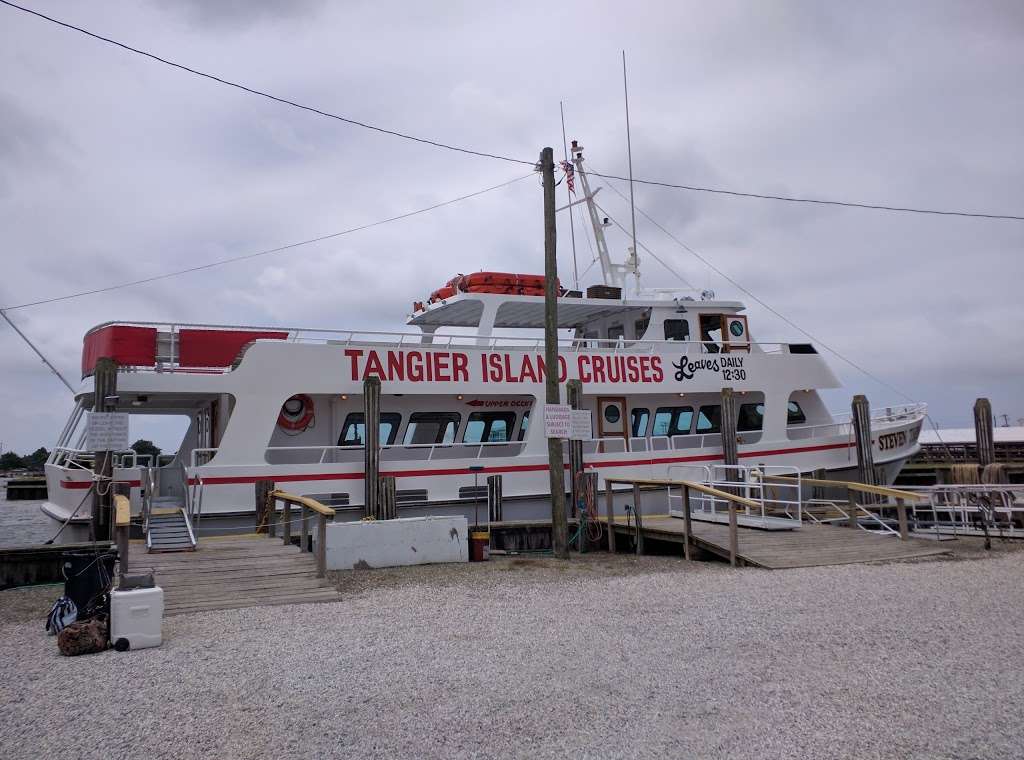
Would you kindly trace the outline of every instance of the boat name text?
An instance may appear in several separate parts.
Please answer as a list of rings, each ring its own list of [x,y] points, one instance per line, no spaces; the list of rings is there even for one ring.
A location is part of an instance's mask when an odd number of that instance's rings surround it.
[[[544,357],[538,354],[519,354],[480,352],[478,360],[471,361],[469,353],[453,351],[390,350],[385,352],[350,348],[343,351],[349,361],[350,377],[354,382],[373,376],[386,381],[433,382],[538,383],[545,381],[546,371]],[[581,355],[575,357],[572,375],[585,383],[661,383],[664,379],[661,358],[657,356]],[[565,356],[559,356],[559,381],[564,382],[570,374]]]

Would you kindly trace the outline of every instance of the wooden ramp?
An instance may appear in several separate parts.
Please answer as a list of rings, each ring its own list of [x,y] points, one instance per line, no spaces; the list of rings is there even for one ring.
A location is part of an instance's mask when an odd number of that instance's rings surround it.
[[[884,536],[857,529],[804,523],[799,529],[786,531],[768,531],[745,528],[738,529],[738,554],[742,564],[772,569],[780,569],[908,559],[950,553],[947,549],[938,547],[932,542],[915,539],[900,540],[894,536]],[[729,560],[729,527],[725,525],[692,520],[692,545]],[[642,517],[644,539],[683,543],[683,519],[660,514]],[[619,540],[634,535],[635,525],[626,526],[625,517],[615,517],[614,526]],[[607,518],[601,520],[607,527]]]
[[[340,601],[341,597],[329,580],[317,578],[315,555],[301,552],[297,546],[286,546],[275,540],[264,537],[204,537],[194,551],[179,553],[144,554],[141,542],[131,564],[132,572],[154,569],[157,584],[164,590],[165,614],[172,615],[190,612],[299,603]]]

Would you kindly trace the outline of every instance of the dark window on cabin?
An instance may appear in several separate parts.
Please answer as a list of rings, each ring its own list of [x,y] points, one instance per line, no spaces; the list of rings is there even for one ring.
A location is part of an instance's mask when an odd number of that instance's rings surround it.
[[[337,443],[338,446],[361,446],[364,442],[365,426],[363,413],[351,413],[347,416]],[[401,422],[401,415],[397,413],[380,413],[379,440],[382,445],[393,445]]]
[[[463,441],[467,443],[496,442],[506,442],[510,440],[516,417],[515,412],[473,412],[469,416],[464,434]]]
[[[620,338],[624,337],[625,333],[625,327],[621,324],[611,324],[608,329],[608,341],[616,341]]]
[[[647,330],[650,321],[649,317],[645,317],[635,322],[635,336],[638,340],[643,338]]]
[[[740,405],[737,417],[737,432],[756,431],[760,431],[763,427],[763,421],[764,407],[763,403],[749,403]]]
[[[633,408],[631,411],[631,433],[633,437],[645,437],[647,428],[650,418],[650,411],[646,408]]]
[[[799,404],[795,401],[789,401],[787,408],[787,425],[797,425],[806,423],[806,416]]]
[[[721,351],[722,333],[722,320],[721,315],[716,314],[712,315],[700,315],[701,340],[705,345],[705,350],[709,353],[717,353]]]
[[[701,434],[720,433],[721,425],[721,405],[701,406],[698,416],[696,428],[696,433]]]
[[[685,435],[689,434],[693,416],[693,407],[663,407],[656,410],[651,436],[664,436]]]
[[[429,444],[450,444],[454,442],[461,418],[458,413],[415,413],[410,416],[404,438],[404,445]]]
[[[688,341],[690,334],[688,321],[684,319],[666,319],[663,324],[664,328],[664,339],[668,341]]]
[[[523,414],[517,439],[519,441],[523,441],[528,431],[531,410],[526,410]]]

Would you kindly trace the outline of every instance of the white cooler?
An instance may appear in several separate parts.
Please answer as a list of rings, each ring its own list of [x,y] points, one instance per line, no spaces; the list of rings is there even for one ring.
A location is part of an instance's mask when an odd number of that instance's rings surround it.
[[[128,649],[140,649],[159,646],[162,640],[163,590],[159,587],[126,590],[114,589],[111,593],[110,639],[117,651],[124,651]]]

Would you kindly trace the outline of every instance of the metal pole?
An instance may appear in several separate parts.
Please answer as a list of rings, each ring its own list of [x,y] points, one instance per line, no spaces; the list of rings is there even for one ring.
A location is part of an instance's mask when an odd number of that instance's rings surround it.
[[[30,347],[39,357],[42,361],[62,382],[70,392],[74,393],[74,389],[65,377],[47,359],[31,341],[10,319],[4,311],[0,309],[0,315]]]
[[[579,291],[579,280],[575,241],[572,199],[573,194],[566,182],[566,189],[570,222],[570,231],[572,251],[574,283],[574,289]],[[569,161],[568,147],[565,130],[564,110],[562,102],[560,100],[560,109],[564,154],[566,165]]]
[[[560,404],[557,329],[557,279],[556,216],[553,149],[546,146],[541,152],[540,163],[543,181],[544,207],[545,257],[545,399],[548,404]],[[548,438],[548,446],[552,516],[552,550],[555,557],[568,559],[568,528],[565,504],[565,481],[561,439]]]
[[[626,118],[627,148],[630,192],[631,217],[632,225],[632,245],[633,255],[636,256],[637,249],[634,192],[633,173],[631,153],[631,144],[629,110],[627,77],[626,66],[626,57],[624,49],[622,53],[624,93]],[[637,287],[639,290],[639,277],[637,273]]]

